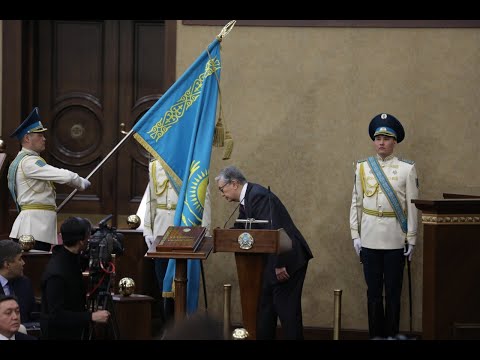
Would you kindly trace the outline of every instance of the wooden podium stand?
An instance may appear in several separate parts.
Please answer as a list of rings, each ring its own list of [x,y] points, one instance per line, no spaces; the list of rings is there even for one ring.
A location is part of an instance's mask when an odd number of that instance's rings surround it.
[[[283,229],[277,230],[235,229],[225,229],[215,228],[213,238],[214,242],[213,249],[214,252],[234,252],[236,263],[239,282],[242,310],[243,325],[249,333],[249,339],[256,339],[256,328],[257,310],[261,291],[263,272],[266,258],[264,254],[273,253],[280,253],[286,251],[291,248],[291,241],[288,237]],[[250,249],[241,249],[239,243],[239,236],[246,232],[253,236],[254,241]]]
[[[174,310],[175,318],[175,323],[185,318],[186,313],[187,283],[187,260],[191,259],[206,260],[212,250],[213,245],[212,238],[205,236],[197,250],[193,252],[189,251],[168,251],[162,252],[156,250],[158,243],[162,240],[163,236],[158,236],[150,247],[145,255],[148,258],[153,258],[176,259],[175,276],[175,306]]]
[[[422,327],[423,332],[422,338],[427,340],[464,339],[480,339],[480,288],[478,279],[480,274],[480,199],[444,194],[447,199],[439,200],[411,200],[422,213],[423,233],[424,238]]]

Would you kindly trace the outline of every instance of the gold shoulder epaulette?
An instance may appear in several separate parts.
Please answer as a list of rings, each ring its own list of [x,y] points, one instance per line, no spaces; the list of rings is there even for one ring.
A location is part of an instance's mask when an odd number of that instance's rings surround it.
[[[412,165],[415,163],[414,161],[406,159],[400,158],[398,158],[398,160],[409,164]]]
[[[365,158],[363,159],[357,160],[357,163],[361,163],[366,161],[369,159]]]

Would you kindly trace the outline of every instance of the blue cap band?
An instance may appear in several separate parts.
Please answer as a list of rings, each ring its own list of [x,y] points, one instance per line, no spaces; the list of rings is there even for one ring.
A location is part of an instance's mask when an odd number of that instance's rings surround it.
[[[396,139],[397,138],[397,134],[396,133],[392,128],[383,126],[377,128],[373,136],[382,135],[393,137]]]

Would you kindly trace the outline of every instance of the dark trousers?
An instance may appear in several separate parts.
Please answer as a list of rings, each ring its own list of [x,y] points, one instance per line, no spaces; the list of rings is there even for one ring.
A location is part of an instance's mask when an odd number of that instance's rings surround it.
[[[399,333],[400,311],[400,304],[405,258],[403,249],[387,250],[382,250],[362,248],[361,257],[367,288],[369,332],[370,338],[379,337],[394,337]],[[385,286],[385,309],[383,299],[383,289]]]
[[[162,296],[161,301],[162,313],[163,321],[168,322],[173,319],[174,311],[174,302],[173,298],[163,298],[163,283],[166,272],[168,265],[169,259],[155,259],[154,262],[155,272],[161,296]]]
[[[52,244],[36,240],[34,244],[34,245],[33,249],[38,250],[46,251],[48,252],[51,250]]]
[[[284,339],[289,340],[303,340],[303,326],[301,300],[302,290],[307,268],[307,264],[291,275],[289,281],[274,284],[264,279],[263,283],[258,312],[257,325],[257,340],[271,340],[275,339],[277,324],[277,316],[280,320]]]

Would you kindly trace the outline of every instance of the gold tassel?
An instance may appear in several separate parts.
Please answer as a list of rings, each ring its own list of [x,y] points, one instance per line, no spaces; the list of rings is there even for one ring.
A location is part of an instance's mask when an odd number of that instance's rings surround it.
[[[225,135],[225,139],[224,141],[225,147],[223,156],[223,160],[227,160],[230,159],[231,154],[232,154],[234,143],[233,139],[230,133],[231,132],[227,130]]]
[[[219,117],[214,131],[213,146],[218,147],[223,147],[224,145],[224,141],[225,133],[224,128],[221,117]]]

